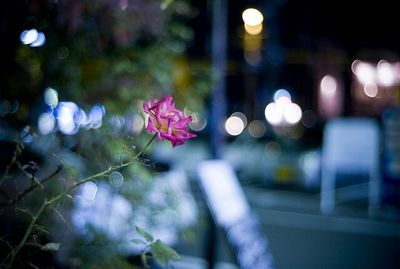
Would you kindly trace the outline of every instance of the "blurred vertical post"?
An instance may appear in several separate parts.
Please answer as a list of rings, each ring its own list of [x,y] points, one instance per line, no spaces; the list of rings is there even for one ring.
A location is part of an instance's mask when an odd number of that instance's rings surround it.
[[[226,72],[227,42],[227,0],[214,0],[211,2],[212,18],[212,38],[211,42],[213,86],[210,111],[210,136],[212,151],[212,157],[215,159],[220,158],[224,142],[224,135],[221,128],[225,119],[226,109],[226,85],[225,76]],[[210,213],[209,215],[209,220],[208,239],[206,245],[206,252],[208,264],[208,269],[213,269],[216,257],[217,233],[217,229]]]
[[[220,158],[224,142],[224,135],[221,129],[225,118],[226,110],[226,83],[225,78],[226,74],[227,42],[227,0],[213,0],[212,5],[212,68],[214,85],[213,86],[211,105],[211,113],[210,128],[211,142],[213,158]]]

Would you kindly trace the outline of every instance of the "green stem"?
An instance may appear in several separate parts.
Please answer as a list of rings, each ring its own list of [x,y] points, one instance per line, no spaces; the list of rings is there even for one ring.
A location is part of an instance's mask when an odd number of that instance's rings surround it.
[[[101,177],[103,177],[110,173],[114,171],[130,165],[138,159],[144,152],[154,140],[156,137],[156,133],[148,142],[141,151],[136,154],[131,160],[125,163],[108,168],[108,169],[91,176],[88,177],[76,183],[67,190],[59,195],[54,197],[50,200],[49,199],[49,203],[53,203],[59,200],[76,188],[81,185],[91,180]]]
[[[47,201],[44,201],[39,209],[33,217],[22,239],[18,245],[12,250],[10,260],[7,265],[7,268],[11,268],[17,255],[22,248],[26,243],[27,240],[33,229],[33,228],[37,221],[40,216],[46,207],[49,205]]]
[[[0,186],[1,186],[8,176],[10,171],[11,167],[15,164],[18,157],[21,153],[23,148],[23,143],[19,141],[16,142],[16,147],[13,153],[13,155],[12,159],[8,165],[6,166],[5,171],[3,175],[0,179]]]
[[[105,176],[109,173],[116,170],[127,166],[131,164],[136,161],[138,157],[140,157],[149,146],[155,139],[156,135],[154,135],[148,142],[141,151],[136,154],[131,160],[127,162],[107,169],[94,175],[88,177],[76,183],[64,192],[56,196],[49,200],[44,201],[40,208],[33,217],[22,239],[18,245],[11,251],[11,255],[10,260],[7,265],[7,268],[11,268],[17,255],[25,244],[28,238],[32,231],[34,226],[41,215],[46,208],[61,199],[66,195],[79,186],[93,179]]]
[[[35,190],[37,186],[42,186],[50,179],[61,171],[63,167],[63,165],[59,165],[57,169],[51,174],[42,180],[39,180],[35,178],[32,185],[28,188],[22,192],[18,194],[15,198],[5,203],[0,203],[0,207],[7,206],[12,206],[23,198],[28,194],[34,190]]]

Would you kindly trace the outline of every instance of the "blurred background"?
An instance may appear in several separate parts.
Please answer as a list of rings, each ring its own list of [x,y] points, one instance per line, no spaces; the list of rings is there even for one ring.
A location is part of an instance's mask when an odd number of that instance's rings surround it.
[[[132,268],[130,258],[142,249],[128,240],[135,237],[134,224],[140,225],[177,250],[183,259],[172,264],[172,268],[400,268],[400,261],[397,257],[400,235],[400,42],[396,29],[398,15],[394,2],[302,1],[277,0],[269,1],[100,0],[94,1],[37,0],[33,1],[5,1],[0,4],[0,149],[1,253],[7,253],[8,244],[16,245],[30,217],[22,211],[34,212],[41,200],[63,190],[76,180],[128,159],[144,146],[150,136],[144,131],[146,119],[142,111],[142,101],[172,95],[178,107],[194,118],[189,128],[199,137],[173,149],[169,143],[154,143],[138,164],[111,174],[106,181],[89,182],[78,189],[73,200],[64,200],[39,223],[47,229],[34,231],[16,266],[77,268]],[[29,174],[46,180],[45,188],[38,188],[10,205],[11,200],[29,187]],[[50,241],[62,242],[58,253],[44,254],[33,245]],[[226,165],[212,166],[211,172],[202,164],[222,159]],[[258,247],[245,252],[254,238],[264,238]],[[234,220],[223,222],[222,212],[233,212]],[[234,236],[236,229],[241,230],[239,238]]]

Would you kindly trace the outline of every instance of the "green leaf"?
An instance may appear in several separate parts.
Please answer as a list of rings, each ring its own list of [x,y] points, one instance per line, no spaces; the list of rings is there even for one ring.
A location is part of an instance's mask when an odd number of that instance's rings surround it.
[[[138,226],[135,226],[136,230],[147,242],[151,242],[154,241],[154,237],[148,232]]]
[[[157,239],[151,246],[151,252],[156,260],[165,265],[167,264],[168,260],[173,259],[171,260],[176,260],[180,259],[180,257],[176,251],[161,241]]]
[[[48,243],[42,246],[41,249],[42,250],[47,251],[54,252],[58,251],[61,243],[55,243],[51,242],[53,243]]]
[[[147,243],[141,239],[137,238],[135,238],[131,240],[134,244],[138,244],[147,245]]]

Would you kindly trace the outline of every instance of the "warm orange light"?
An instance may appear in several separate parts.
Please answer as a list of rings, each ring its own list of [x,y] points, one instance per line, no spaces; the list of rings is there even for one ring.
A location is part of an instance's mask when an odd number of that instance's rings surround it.
[[[246,32],[251,35],[257,35],[261,33],[263,29],[263,27],[262,23],[255,25],[250,25],[245,23],[244,26]]]
[[[263,29],[263,25],[262,25],[264,18],[262,14],[259,10],[253,8],[249,8],[242,12],[242,18],[244,22],[244,27],[246,32],[251,35],[257,35],[261,33]]]

